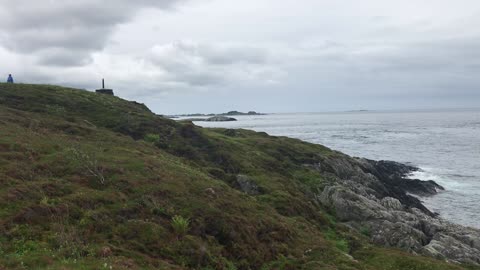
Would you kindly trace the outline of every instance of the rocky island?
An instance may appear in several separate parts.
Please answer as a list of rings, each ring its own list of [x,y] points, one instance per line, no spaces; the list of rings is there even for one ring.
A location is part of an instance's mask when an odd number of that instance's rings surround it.
[[[237,121],[237,119],[230,117],[223,116],[219,115],[220,116],[214,116],[207,118],[189,118],[179,120],[181,121],[186,121],[193,122],[197,121],[210,122],[222,122]]]
[[[267,114],[259,113],[258,113],[254,111],[250,111],[246,113],[237,111],[230,111],[228,112],[220,115],[228,115],[232,116],[245,115],[265,115]]]
[[[245,112],[233,111],[228,111],[230,112],[216,114],[212,113],[208,114],[197,113],[191,114],[184,114],[168,116],[169,118],[188,117],[202,117],[211,116],[209,117],[218,116],[233,116],[252,115],[267,115],[263,113],[259,113],[254,111],[250,111],[246,113]]]
[[[408,175],[419,168],[390,161],[377,161],[351,157],[323,146],[285,137],[270,136],[265,133],[239,129],[201,128],[189,122],[178,122],[154,114],[143,104],[127,101],[118,97],[51,85],[0,84],[0,203],[0,269],[339,269],[480,269],[480,231],[448,222],[422,205],[421,196],[434,196],[444,188],[434,182],[409,179]]]

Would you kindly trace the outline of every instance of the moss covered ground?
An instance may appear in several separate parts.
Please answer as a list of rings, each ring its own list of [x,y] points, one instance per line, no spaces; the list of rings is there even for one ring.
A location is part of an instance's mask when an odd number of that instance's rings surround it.
[[[322,189],[331,179],[304,165],[314,164],[319,158],[337,153],[327,148],[293,139],[244,130],[206,129],[187,123],[179,123],[154,114],[141,104],[82,90],[45,85],[0,84],[0,269],[273,269],[474,269],[474,266],[458,265],[371,245],[365,236],[351,231],[335,221],[334,213],[329,213],[316,203],[312,195]],[[240,174],[248,176],[259,188],[259,194],[248,195],[237,188],[236,177]]]

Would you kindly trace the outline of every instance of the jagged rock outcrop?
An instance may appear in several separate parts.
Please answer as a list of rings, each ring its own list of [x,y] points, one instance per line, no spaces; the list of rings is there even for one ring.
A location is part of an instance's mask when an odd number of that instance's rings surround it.
[[[390,161],[375,161],[350,157],[340,154],[324,159],[318,164],[308,165],[314,168],[334,179],[316,196],[319,202],[334,212],[338,220],[358,231],[367,231],[373,243],[389,247],[400,248],[416,254],[421,254],[455,262],[480,264],[480,230],[465,227],[448,222],[426,208],[416,196],[432,196],[444,188],[433,181],[412,180],[407,178],[407,174],[419,169],[412,166]]]

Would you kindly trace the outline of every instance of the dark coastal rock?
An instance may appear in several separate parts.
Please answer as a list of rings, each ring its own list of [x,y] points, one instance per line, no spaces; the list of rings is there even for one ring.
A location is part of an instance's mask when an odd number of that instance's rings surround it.
[[[419,169],[413,166],[389,161],[374,161],[366,159],[354,158],[339,153],[331,157],[323,158],[318,164],[306,165],[319,171],[333,179],[316,197],[317,201],[328,209],[332,210],[338,220],[353,229],[360,231],[367,231],[373,243],[389,247],[399,248],[417,254],[422,254],[455,262],[480,264],[480,230],[457,225],[442,219],[426,208],[419,199],[408,194],[414,194],[418,196],[432,196],[444,188],[433,181],[424,181],[407,178],[410,173]]]
[[[391,161],[376,161],[365,159],[356,159],[358,160],[363,171],[373,175],[383,184],[383,187],[379,186],[377,189],[381,196],[397,198],[401,203],[409,208],[417,208],[428,214],[433,216],[434,214],[424,206],[418,198],[410,195],[411,194],[421,196],[428,196],[437,194],[439,190],[444,190],[444,188],[433,181],[423,181],[416,179],[411,179],[407,178],[410,173],[420,170],[418,168],[413,166]]]
[[[416,179],[405,179],[400,183],[402,183],[404,190],[410,193],[421,196],[429,196],[434,195],[438,193],[438,191],[445,190],[442,186],[439,185],[435,182],[431,180],[427,181],[424,181]]]
[[[370,164],[370,167],[365,167],[366,171],[374,175],[379,178],[396,179],[406,177],[409,173],[420,170],[416,167],[392,161],[377,161],[365,159],[359,159]]]
[[[439,190],[444,190],[444,188],[433,181],[424,181],[416,179],[408,179],[407,177],[410,173],[420,170],[416,167],[392,161],[376,161],[363,159],[363,161],[372,165],[363,167],[364,171],[373,174],[380,180],[390,185],[395,186],[409,193],[422,196],[434,195],[438,193]]]

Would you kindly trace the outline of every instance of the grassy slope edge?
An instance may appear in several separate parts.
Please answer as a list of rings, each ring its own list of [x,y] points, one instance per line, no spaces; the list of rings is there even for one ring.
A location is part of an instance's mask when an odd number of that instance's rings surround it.
[[[371,246],[366,238],[336,223],[335,218],[312,200],[310,196],[330,180],[303,165],[314,163],[320,156],[335,155],[330,149],[296,140],[243,130],[203,129],[188,123],[178,123],[153,114],[144,105],[86,91],[44,85],[0,84],[0,269],[262,269],[458,269],[473,268],[408,254],[401,251]],[[257,195],[249,195],[239,191],[236,178],[240,173],[258,185]],[[185,234],[171,221],[175,216],[190,219]]]

